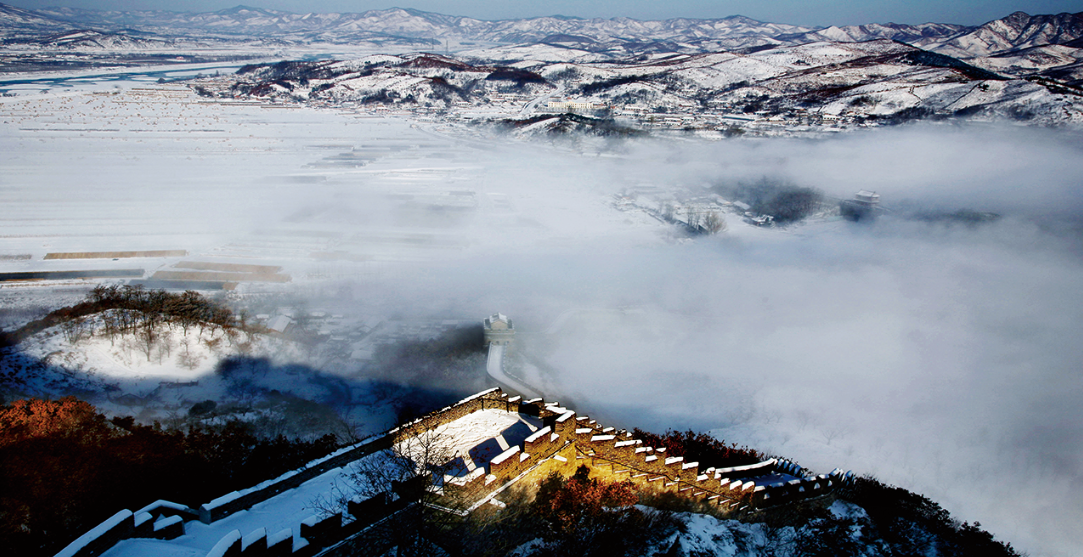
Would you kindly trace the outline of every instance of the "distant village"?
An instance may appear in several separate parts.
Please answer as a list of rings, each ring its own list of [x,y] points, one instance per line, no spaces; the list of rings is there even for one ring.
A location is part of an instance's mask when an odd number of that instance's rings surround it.
[[[846,109],[836,114],[796,106],[781,113],[760,109],[752,110],[747,99],[709,100],[705,106],[689,100],[653,105],[638,103],[605,103],[581,97],[554,95],[550,96],[510,91],[498,86],[489,86],[472,100],[459,100],[448,102],[446,107],[423,105],[405,101],[391,92],[382,102],[364,102],[360,100],[336,100],[329,98],[314,98],[283,101],[281,97],[269,97],[263,100],[231,91],[232,81],[229,76],[202,79],[195,87],[211,102],[263,104],[267,106],[290,107],[308,106],[345,110],[361,115],[411,118],[421,122],[474,123],[487,120],[522,119],[548,114],[575,114],[592,118],[611,119],[619,124],[645,130],[699,132],[708,139],[748,134],[762,136],[841,131],[847,128],[877,126],[856,109]]]

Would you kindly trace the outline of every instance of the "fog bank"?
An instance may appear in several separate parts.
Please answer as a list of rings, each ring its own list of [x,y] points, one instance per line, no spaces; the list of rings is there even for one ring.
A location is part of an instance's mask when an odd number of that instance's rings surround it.
[[[520,328],[522,352],[541,366],[547,394],[619,427],[710,429],[724,439],[793,458],[822,473],[838,465],[928,495],[963,520],[979,521],[999,538],[1035,555],[1070,555],[1083,541],[1075,525],[1083,518],[1083,428],[1074,417],[1083,392],[1083,352],[1077,337],[1083,326],[1083,263],[1079,257],[1083,164],[1079,144],[1060,134],[1009,129],[912,128],[826,140],[624,145],[619,162],[574,160],[574,168],[606,177],[582,183],[617,191],[631,184],[668,184],[677,189],[770,176],[846,198],[859,188],[878,191],[889,209],[905,200],[908,206],[947,211],[965,209],[1000,213],[1000,221],[974,226],[908,220],[891,212],[872,224],[817,220],[779,231],[741,227],[732,214],[729,233],[690,241],[621,242],[609,228],[558,249],[493,249],[489,256],[419,269],[407,280],[388,286],[391,298],[420,301],[424,307],[509,313]],[[508,182],[532,189],[532,175],[525,171]],[[564,324],[551,335],[544,332],[558,319]]]

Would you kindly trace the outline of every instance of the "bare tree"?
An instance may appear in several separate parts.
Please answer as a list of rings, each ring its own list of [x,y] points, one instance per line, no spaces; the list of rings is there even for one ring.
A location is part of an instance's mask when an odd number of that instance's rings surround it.
[[[727,224],[722,216],[716,211],[710,211],[704,216],[702,227],[708,232],[713,234],[727,230]]]
[[[353,463],[350,471],[342,481],[336,482],[329,494],[319,496],[310,503],[311,507],[327,515],[348,511],[351,501],[382,500],[399,500],[402,507],[391,522],[390,533],[399,556],[430,555],[433,550],[433,538],[450,523],[459,518],[465,505],[446,490],[443,484],[444,474],[452,457],[448,440],[437,431],[427,430],[393,444],[391,448],[375,452]]]
[[[660,211],[664,219],[668,222],[672,222],[676,213],[676,209],[672,203],[666,203],[663,204]]]
[[[156,345],[159,338],[159,333],[158,329],[160,320],[160,314],[149,312],[143,312],[136,333],[139,348],[143,351],[146,356],[148,362],[150,362],[153,349]]]
[[[700,222],[700,214],[693,205],[686,206],[686,218],[688,227],[694,230],[699,228]]]
[[[110,339],[111,347],[115,345],[116,336],[121,333],[121,325],[120,318],[116,310],[111,310],[102,313],[101,315],[103,326],[103,332]]]
[[[178,359],[178,364],[186,369],[193,370],[199,365],[201,358],[197,355],[193,355],[188,352],[188,342],[186,338],[184,341],[185,353],[180,355]]]
[[[840,424],[830,424],[822,428],[820,432],[823,436],[827,445],[830,445],[835,438],[843,437],[846,432],[844,427]]]
[[[79,317],[62,322],[61,326],[62,332],[65,338],[69,343],[73,344],[91,336],[91,328],[86,318],[82,317]]]
[[[166,306],[172,321],[181,326],[184,335],[187,336],[189,328],[196,324],[200,321],[200,313],[202,308],[206,303],[202,296],[194,291],[188,290],[178,296],[172,296]]]

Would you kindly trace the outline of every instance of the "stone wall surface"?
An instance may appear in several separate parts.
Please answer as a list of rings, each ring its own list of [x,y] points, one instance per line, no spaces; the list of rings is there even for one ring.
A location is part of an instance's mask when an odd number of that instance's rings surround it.
[[[432,430],[477,411],[485,409],[508,409],[507,396],[498,387],[472,396],[457,403],[392,429],[389,433],[395,440],[416,436],[423,432]]]
[[[768,508],[828,495],[838,487],[840,481],[824,476],[813,478],[797,477],[781,484],[757,485],[757,481],[770,477],[769,482],[777,482],[775,475],[800,473],[799,467],[791,463],[771,459],[757,464],[718,469],[712,468],[701,469],[696,462],[685,462],[682,457],[668,457],[664,450],[645,446],[642,441],[634,439],[630,433],[603,426],[585,416],[575,416],[574,437],[579,460],[595,468],[605,469],[616,478],[622,478],[655,491],[669,492],[709,502],[725,510]]]
[[[386,434],[373,440],[356,446],[333,457],[285,474],[277,479],[261,484],[258,488],[244,491],[224,501],[217,500],[200,506],[199,519],[206,524],[215,522],[298,486],[326,472],[346,465],[372,453],[392,446],[392,438]]]
[[[774,459],[747,466],[701,469],[698,463],[665,454],[665,449],[649,447],[626,431],[604,426],[596,421],[544,400],[510,397],[497,388],[477,394],[399,427],[371,440],[339,451],[253,488],[224,496],[195,510],[161,500],[135,513],[122,511],[66,548],[57,557],[97,557],[121,540],[132,537],[171,539],[184,534],[184,520],[198,519],[209,524],[289,490],[325,472],[346,465],[379,450],[391,448],[396,442],[434,429],[486,408],[538,417],[544,425],[518,445],[511,447],[490,461],[488,468],[445,484],[445,489],[458,490],[481,505],[522,476],[533,477],[555,471],[568,476],[584,464],[618,480],[627,480],[653,492],[670,493],[708,503],[725,512],[770,508],[822,497],[853,479],[852,473],[835,470],[831,474],[805,478],[795,464]],[[404,484],[370,499],[348,502],[346,512],[324,517],[313,516],[297,525],[299,543],[293,543],[292,528],[271,532],[259,528],[242,538],[238,531],[228,533],[207,556],[277,556],[308,557],[356,536],[419,499],[423,493]]]
[[[118,542],[131,536],[135,529],[135,517],[130,510],[125,509],[117,513],[98,526],[77,539],[55,556],[58,557],[96,557],[109,549]]]
[[[201,506],[198,511],[167,501],[159,501],[141,510],[139,514],[178,516],[210,524],[292,489],[330,470],[344,466],[376,451],[392,447],[395,441],[410,431],[422,431],[434,428],[484,408],[508,408],[507,396],[498,389],[492,389],[478,394],[368,441],[321,459],[250,489],[228,495]],[[171,521],[160,529],[154,528],[155,522],[142,519],[136,528],[135,513],[124,510],[78,539],[60,552],[56,557],[97,557],[122,540],[137,537],[170,539],[184,533],[183,522]],[[242,539],[238,538],[235,543],[224,538],[211,552],[217,555],[240,555]],[[263,554],[271,550],[265,542],[259,550],[260,544],[252,544],[244,555]],[[282,552],[284,545],[280,543],[273,548],[274,553]],[[300,548],[291,548],[290,555],[301,555]],[[226,537],[232,539],[232,533]]]

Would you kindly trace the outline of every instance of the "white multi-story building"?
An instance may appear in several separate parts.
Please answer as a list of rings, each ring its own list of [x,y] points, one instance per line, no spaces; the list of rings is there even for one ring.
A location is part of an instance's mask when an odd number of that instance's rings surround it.
[[[547,108],[551,110],[558,111],[594,110],[603,108],[602,104],[590,101],[574,100],[565,100],[563,101],[549,101],[547,104]]]

